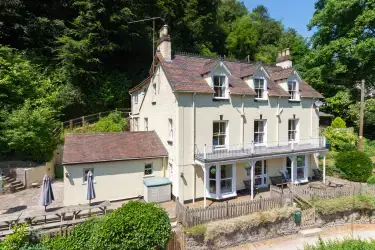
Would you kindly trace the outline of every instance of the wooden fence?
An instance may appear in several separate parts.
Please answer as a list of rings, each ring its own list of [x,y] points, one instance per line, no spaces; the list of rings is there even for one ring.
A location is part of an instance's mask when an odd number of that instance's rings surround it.
[[[269,198],[263,198],[251,201],[235,202],[231,203],[227,202],[219,205],[215,205],[208,207],[189,208],[184,206],[178,201],[176,201],[176,209],[177,219],[186,227],[191,227],[208,222],[213,221],[232,218],[247,215],[256,212],[267,211],[276,208],[280,208],[283,204],[283,199],[278,197],[273,197]]]
[[[175,231],[172,231],[172,237],[168,243],[167,244],[165,249],[168,250],[185,250],[186,248],[186,241],[185,234],[183,231],[179,230]]]
[[[314,226],[316,223],[316,212],[315,207],[313,207],[308,209],[302,210],[301,225],[301,227],[307,227]]]

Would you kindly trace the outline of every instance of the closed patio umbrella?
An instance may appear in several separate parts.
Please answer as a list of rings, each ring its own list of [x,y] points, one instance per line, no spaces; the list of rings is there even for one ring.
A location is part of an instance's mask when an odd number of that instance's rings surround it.
[[[45,211],[46,210],[46,206],[50,205],[54,199],[54,196],[52,188],[51,181],[48,175],[46,173],[43,179],[43,183],[42,190],[40,198],[40,205],[45,207]]]
[[[87,195],[86,199],[89,200],[89,204],[91,204],[91,200],[96,198],[95,190],[94,188],[93,175],[91,171],[92,170],[90,170],[87,175]]]

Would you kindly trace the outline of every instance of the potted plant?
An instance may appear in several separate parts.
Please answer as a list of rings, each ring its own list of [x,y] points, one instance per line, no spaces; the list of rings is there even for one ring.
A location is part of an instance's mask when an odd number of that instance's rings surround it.
[[[216,175],[216,167],[212,167],[210,170],[210,172],[212,175]]]

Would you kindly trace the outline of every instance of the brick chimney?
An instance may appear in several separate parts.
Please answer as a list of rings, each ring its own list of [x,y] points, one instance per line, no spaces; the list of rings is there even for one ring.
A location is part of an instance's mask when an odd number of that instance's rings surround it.
[[[164,25],[160,30],[160,37],[158,43],[157,50],[161,53],[165,60],[171,60],[172,56],[171,47],[171,39],[169,34],[168,33],[168,25]]]
[[[276,60],[276,66],[282,67],[283,69],[290,68],[293,66],[292,63],[292,59],[290,53],[290,49],[288,48],[285,49],[279,52],[278,56]]]

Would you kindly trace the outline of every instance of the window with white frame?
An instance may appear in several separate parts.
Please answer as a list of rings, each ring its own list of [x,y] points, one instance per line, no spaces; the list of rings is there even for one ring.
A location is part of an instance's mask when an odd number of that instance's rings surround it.
[[[227,125],[227,121],[215,121],[217,122],[213,122],[213,145],[216,149],[217,148],[225,147],[226,143],[226,135]]]
[[[254,143],[257,144],[263,144],[265,143],[266,131],[266,120],[255,120],[254,123]]]
[[[144,131],[148,131],[148,118],[144,118]]]
[[[298,139],[298,120],[296,119],[289,119],[288,122],[288,141],[297,141]]]
[[[229,193],[232,192],[232,180],[233,176],[232,169],[232,165],[221,165],[221,173],[220,188],[220,192],[221,194],[225,193]]]
[[[153,173],[153,169],[152,164],[145,164],[144,171],[144,176],[151,176]]]
[[[138,94],[140,93],[136,92],[135,91],[134,98],[134,103],[137,104],[138,102]]]
[[[255,98],[264,99],[267,97],[265,96],[266,92],[265,89],[266,91],[265,80],[263,79],[256,79],[258,78],[254,79],[254,89],[256,93],[256,94]]]
[[[298,86],[297,81],[288,81],[288,85],[289,99],[292,100],[297,100],[299,99],[298,92]]]
[[[216,173],[217,175],[216,171],[217,171],[216,165],[214,165],[209,168],[209,193],[216,194]]]
[[[226,96],[227,89],[226,84],[226,76],[214,76],[213,79],[213,85],[215,93],[214,96],[216,98],[225,98]]]
[[[174,134],[173,127],[173,121],[172,119],[168,119],[169,136],[168,142],[169,141],[171,141],[172,143]]]
[[[93,176],[93,180],[94,178],[94,169],[92,168],[86,168],[84,169],[83,170],[83,183],[87,183],[87,179],[89,171],[91,171],[91,172]]]

